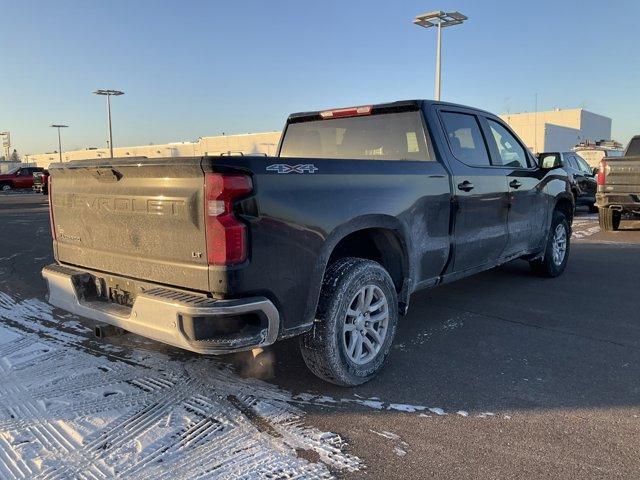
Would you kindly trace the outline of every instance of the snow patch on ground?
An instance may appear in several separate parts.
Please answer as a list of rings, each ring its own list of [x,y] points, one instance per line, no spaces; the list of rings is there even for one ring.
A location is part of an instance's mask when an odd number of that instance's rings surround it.
[[[291,401],[303,404],[308,404],[332,407],[338,407],[345,404],[354,404],[377,410],[394,411],[409,413],[419,413],[418,417],[444,416],[448,414],[443,408],[421,405],[397,403],[389,403],[379,400],[379,397],[373,397],[365,398],[354,393],[354,398],[344,398],[336,399],[332,397],[324,395],[316,395],[307,392],[297,394],[291,397]],[[451,414],[455,413],[460,417],[466,418],[471,416],[468,410],[458,410],[449,412]],[[491,412],[482,412],[476,415],[476,418],[486,418],[495,417],[495,414]],[[504,415],[503,419],[511,419],[510,415]]]
[[[164,354],[149,352],[127,356],[126,361],[109,361],[123,350],[105,343],[102,349],[82,335],[88,329],[77,322],[59,329],[62,319],[55,317],[50,306],[36,299],[18,301],[0,291],[0,479],[35,478],[124,478],[131,479],[242,478],[332,478],[334,472],[354,472],[363,466],[359,458],[346,453],[346,442],[337,434],[319,430],[304,423],[304,413],[295,406],[290,393],[259,380],[240,378],[230,367],[215,361],[172,360]],[[329,398],[314,397],[314,401],[332,402]],[[311,451],[315,456],[300,455],[300,451]]]
[[[395,454],[401,457],[406,456],[409,445],[408,443],[402,440],[400,436],[394,433],[386,431],[382,431],[380,432],[370,429],[371,432],[377,435],[393,441],[394,445],[393,449]]]

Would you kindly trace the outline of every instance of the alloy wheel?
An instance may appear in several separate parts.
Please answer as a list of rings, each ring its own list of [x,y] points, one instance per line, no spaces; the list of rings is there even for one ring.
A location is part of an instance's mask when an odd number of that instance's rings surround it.
[[[356,364],[361,365],[368,363],[376,357],[382,348],[387,334],[389,321],[389,308],[387,298],[381,289],[374,285],[368,285],[361,288],[352,299],[347,310],[342,334],[343,346],[348,359]]]

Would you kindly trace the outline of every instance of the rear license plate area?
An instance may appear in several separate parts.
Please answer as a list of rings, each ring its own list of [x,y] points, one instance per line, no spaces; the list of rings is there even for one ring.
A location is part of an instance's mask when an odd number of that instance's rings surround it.
[[[135,301],[137,294],[137,287],[131,281],[110,277],[102,277],[86,273],[76,277],[74,281],[77,293],[84,300],[108,302],[128,307],[132,307]]]
[[[112,286],[107,287],[107,300],[113,303],[115,303],[123,306],[132,307],[135,300],[135,295],[131,292],[123,289],[116,285],[117,286],[111,287]]]

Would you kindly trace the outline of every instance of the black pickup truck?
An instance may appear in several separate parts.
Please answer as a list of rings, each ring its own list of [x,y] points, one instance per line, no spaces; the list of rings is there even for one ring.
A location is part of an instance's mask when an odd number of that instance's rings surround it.
[[[566,174],[554,165],[544,169],[508,127],[494,114],[459,105],[419,100],[293,114],[288,118],[276,157],[250,156],[75,161],[50,166],[51,222],[56,263],[43,268],[51,304],[102,323],[95,330],[105,333],[116,327],[195,352],[217,354],[260,347],[299,334],[301,351],[309,368],[322,379],[341,385],[356,385],[371,379],[380,369],[389,353],[399,315],[406,314],[412,292],[452,281],[519,258],[529,261],[534,271],[552,278],[562,273],[568,261],[574,205]]]
[[[607,231],[618,230],[622,218],[640,218],[640,136],[634,136],[629,143],[623,157],[607,157],[601,161],[597,174],[597,186],[596,202],[599,212],[599,222],[602,229]]]

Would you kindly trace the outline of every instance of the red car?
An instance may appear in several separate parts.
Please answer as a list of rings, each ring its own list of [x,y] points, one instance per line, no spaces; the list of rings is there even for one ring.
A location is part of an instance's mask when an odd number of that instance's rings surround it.
[[[20,167],[11,172],[4,174],[0,174],[0,191],[6,192],[15,189],[33,189],[33,176],[34,172],[41,172],[45,170],[40,167]]]

